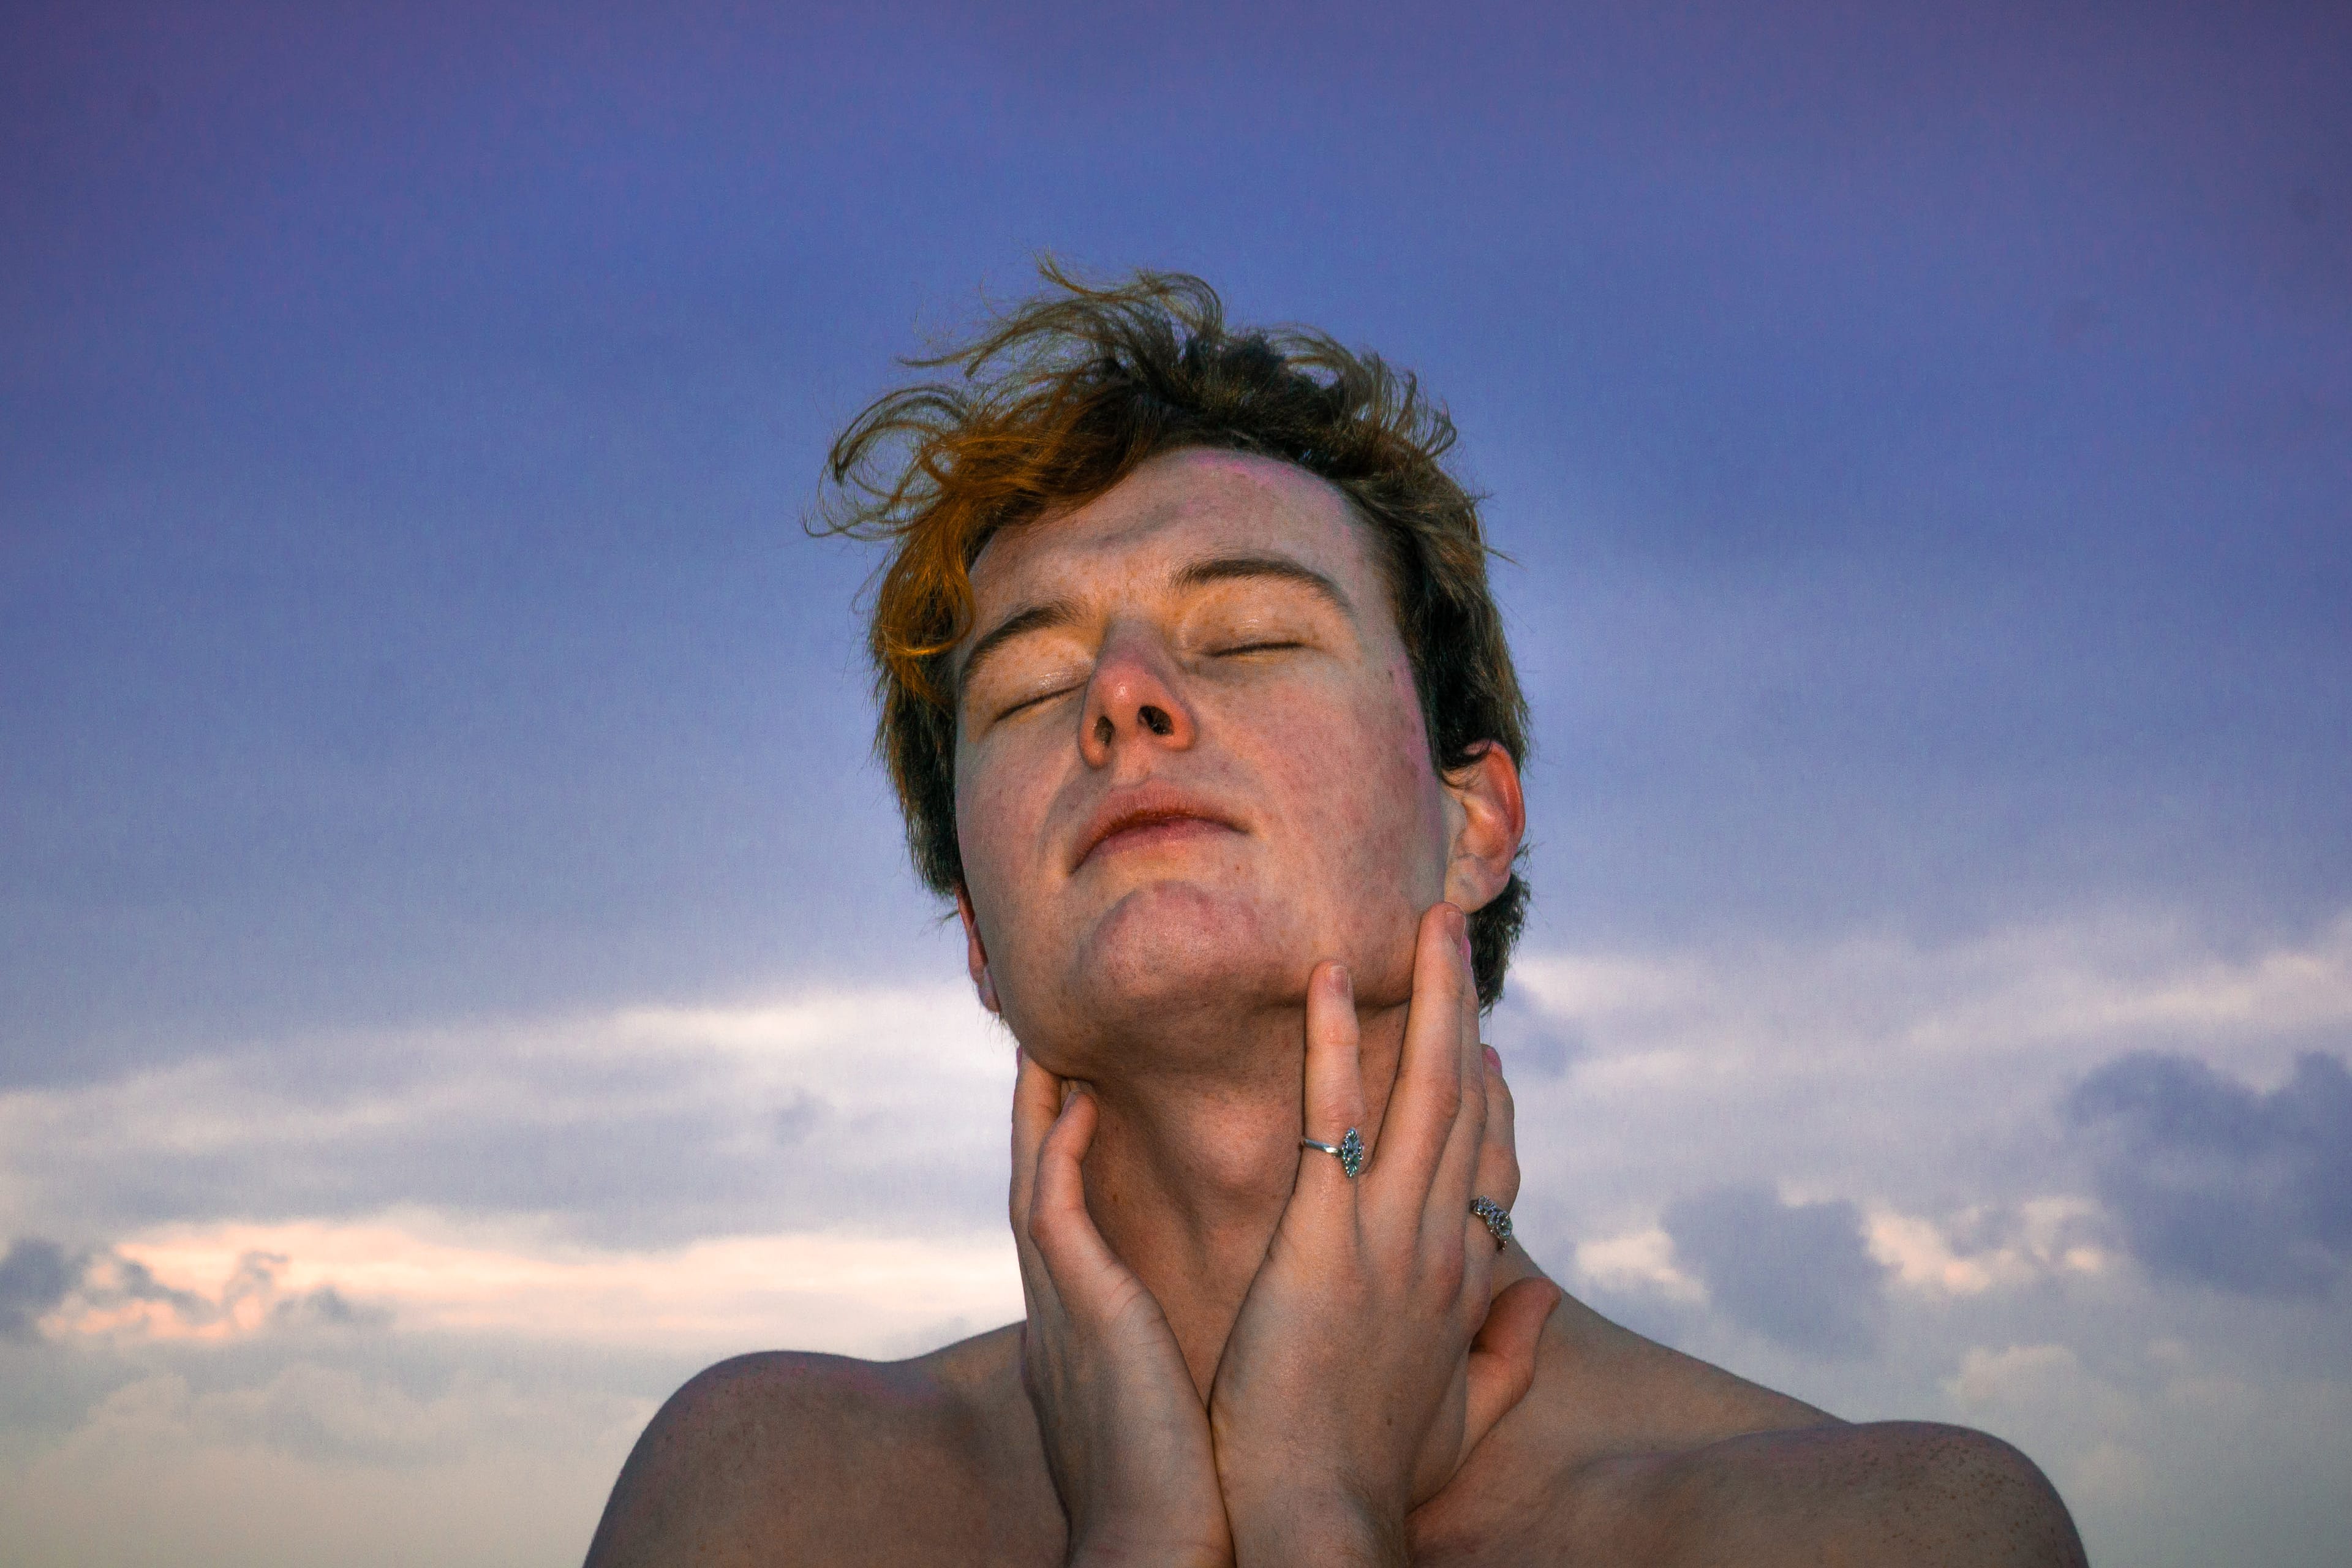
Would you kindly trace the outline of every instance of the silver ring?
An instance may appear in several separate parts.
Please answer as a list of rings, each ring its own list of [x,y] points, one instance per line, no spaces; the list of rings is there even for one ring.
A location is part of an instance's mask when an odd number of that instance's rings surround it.
[[[1299,1146],[1322,1152],[1338,1159],[1345,1176],[1352,1180],[1361,1173],[1366,1161],[1366,1152],[1359,1131],[1350,1126],[1337,1145],[1301,1136]]]
[[[1498,1251],[1503,1250],[1510,1241],[1513,1232],[1509,1211],[1487,1197],[1479,1196],[1472,1199],[1468,1206],[1470,1213],[1481,1220],[1495,1241]]]

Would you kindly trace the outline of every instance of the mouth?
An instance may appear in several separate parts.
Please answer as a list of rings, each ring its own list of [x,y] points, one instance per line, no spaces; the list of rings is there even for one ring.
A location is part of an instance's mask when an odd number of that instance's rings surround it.
[[[1185,802],[1164,800],[1139,800],[1098,815],[1080,841],[1079,851],[1073,864],[1073,871],[1097,858],[1140,850],[1181,845],[1196,838],[1242,831],[1235,825],[1202,806]]]

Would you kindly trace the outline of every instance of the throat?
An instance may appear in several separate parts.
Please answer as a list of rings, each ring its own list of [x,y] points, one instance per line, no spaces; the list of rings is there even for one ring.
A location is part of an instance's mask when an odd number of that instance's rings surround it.
[[[1248,1058],[1253,1070],[1171,1078],[1112,1075],[1093,1081],[1101,1117],[1084,1166],[1087,1207],[1109,1247],[1149,1289],[1168,1319],[1198,1389],[1206,1398],[1223,1348],[1287,1205],[1302,1159],[1304,1016],[1295,1014]],[[1360,1133],[1371,1142],[1394,1073],[1396,1052],[1377,1013],[1362,1019],[1369,1113]],[[1150,1060],[1148,1053],[1122,1053],[1117,1060]],[[1333,1128],[1316,1134],[1335,1142],[1345,1130]]]

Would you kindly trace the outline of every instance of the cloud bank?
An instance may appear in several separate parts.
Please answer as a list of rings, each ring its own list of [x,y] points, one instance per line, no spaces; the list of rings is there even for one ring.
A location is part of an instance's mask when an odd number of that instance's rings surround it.
[[[436,1486],[486,1500],[467,1467],[504,1476],[516,1506],[581,1543],[628,1444],[659,1399],[698,1365],[741,1350],[789,1346],[889,1358],[1012,1320],[1020,1296],[1001,1216],[1009,1044],[959,984],[808,991],[769,999],[264,1042],[97,1084],[0,1093],[0,1373],[12,1394],[0,1447],[0,1504],[36,1522],[49,1562],[79,1561],[138,1525],[198,1561],[252,1562],[242,1524],[199,1501],[210,1487],[267,1485],[335,1519],[396,1516]],[[1668,951],[1531,952],[1493,1026],[1519,1099],[1521,1235],[1574,1289],[1633,1326],[1851,1417],[1907,1415],[1988,1425],[2052,1470],[2102,1558],[2183,1564],[2227,1553],[2227,1528],[2259,1497],[2263,1540],[2328,1542],[2352,1527],[2329,1489],[2286,1487],[2352,1427],[2352,1339],[2320,1288],[2341,1268],[2343,1061],[2326,1048],[2352,1024],[2352,920],[2263,949],[2216,947],[2179,919],[2105,915],[1933,946],[1884,937]],[[435,1561],[489,1563],[510,1535],[483,1513],[431,1539]],[[339,1525],[307,1536],[310,1558],[394,1561]],[[2223,1247],[2203,1217],[2227,1207],[2242,1234]]]
[[[2138,1261],[2159,1276],[2255,1294],[2320,1295],[2352,1264],[2352,1076],[2340,1058],[2316,1053],[2300,1055],[2287,1081],[2265,1093],[2188,1056],[2148,1052],[2128,1055],[2096,1070],[2068,1098],[2067,1115],[2097,1146],[2096,1184]]]
[[[1768,1188],[1751,1185],[1725,1188],[1675,1200],[1665,1208],[1662,1222],[1677,1255],[1687,1259],[1716,1308],[1731,1321],[1792,1349],[1825,1355],[1857,1355],[1875,1344],[1886,1268],[1870,1251],[1861,1210],[1850,1200],[1787,1204]]]

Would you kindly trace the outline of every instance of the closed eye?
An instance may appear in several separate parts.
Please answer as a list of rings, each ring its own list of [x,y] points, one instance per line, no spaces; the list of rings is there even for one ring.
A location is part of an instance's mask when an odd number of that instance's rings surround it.
[[[1305,644],[1297,640],[1269,640],[1235,645],[1213,650],[1217,657],[1223,657],[1259,652],[1286,650],[1303,647]]]
[[[1045,691],[1022,700],[1002,710],[996,716],[995,721],[1002,721],[1027,710],[1077,689],[1076,686],[1068,686]]]

